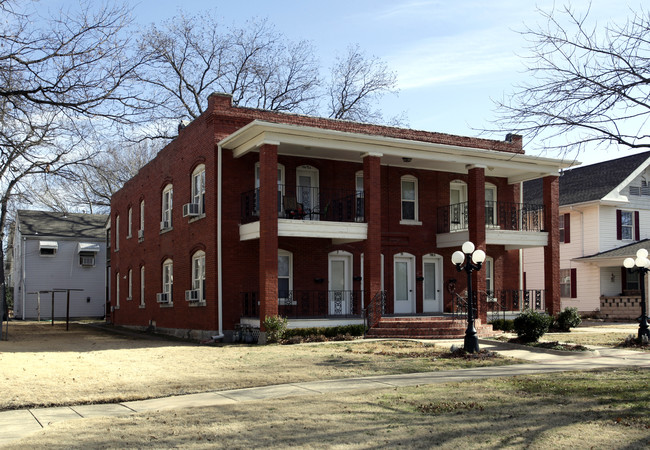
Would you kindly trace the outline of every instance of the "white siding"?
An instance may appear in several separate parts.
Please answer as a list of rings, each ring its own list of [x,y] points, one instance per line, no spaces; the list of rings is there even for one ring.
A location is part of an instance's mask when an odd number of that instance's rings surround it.
[[[535,248],[526,248],[523,252],[523,265],[526,276],[526,289],[544,289],[544,251],[543,247],[537,247]]]
[[[29,293],[43,290],[64,289],[83,289],[83,291],[70,291],[70,317],[103,317],[105,306],[105,276],[106,248],[104,240],[94,240],[83,239],[82,242],[95,242],[99,244],[100,250],[95,256],[95,267],[82,267],[79,263],[78,245],[79,241],[59,238],[47,238],[58,242],[58,249],[55,256],[41,256],[39,250],[39,241],[34,239],[25,240],[24,270],[25,274],[24,293],[24,311],[22,310],[23,296],[21,283],[16,283],[15,309],[16,317],[30,319],[38,318],[37,303],[37,295]],[[55,293],[55,307],[54,312],[55,318],[61,318],[66,316],[66,293]],[[41,306],[40,315],[41,319],[47,319],[51,317],[51,294],[41,294]]]

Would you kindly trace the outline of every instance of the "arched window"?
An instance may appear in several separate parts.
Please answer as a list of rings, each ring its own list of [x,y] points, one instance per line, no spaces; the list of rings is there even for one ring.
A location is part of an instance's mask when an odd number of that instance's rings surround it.
[[[162,192],[162,204],[161,227],[160,225],[161,230],[164,230],[172,228],[172,217],[173,195],[173,184],[169,184],[165,186]]]
[[[401,176],[401,220],[407,222],[418,222],[418,179],[410,175]]]
[[[205,291],[206,276],[205,275],[205,252],[200,250],[195,252],[192,258],[192,289],[198,292],[198,301],[204,302],[206,298]]]
[[[173,291],[173,263],[172,259],[168,259],[164,261],[162,268],[162,293],[166,295],[166,303],[173,303],[173,299],[172,295]]]
[[[199,205],[198,208],[199,214],[205,214],[205,165],[201,164],[194,169],[192,176],[192,198],[191,203]]]

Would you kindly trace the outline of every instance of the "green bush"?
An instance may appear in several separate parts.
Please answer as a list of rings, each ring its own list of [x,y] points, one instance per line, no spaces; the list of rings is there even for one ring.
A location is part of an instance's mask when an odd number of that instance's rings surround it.
[[[536,342],[546,333],[553,322],[553,317],[544,313],[540,313],[527,309],[521,313],[518,317],[514,319],[514,328],[520,340],[524,342]]]
[[[328,338],[331,338],[348,334],[352,336],[363,336],[365,329],[363,325],[346,325],[342,326],[307,328],[302,328],[288,329],[284,334],[284,338],[289,339],[293,337],[302,337],[304,338],[322,335]]]
[[[573,307],[567,307],[557,315],[555,319],[553,324],[553,328],[563,332],[568,332],[572,328],[577,327],[581,323],[581,319],[579,314],[577,308]]]
[[[514,329],[514,321],[510,319],[496,319],[491,322],[491,326],[492,325],[494,330],[501,330],[507,332],[513,331]]]
[[[264,324],[264,328],[267,334],[267,343],[275,343],[284,338],[287,329],[288,319],[277,315],[272,316],[266,316],[263,323]]]

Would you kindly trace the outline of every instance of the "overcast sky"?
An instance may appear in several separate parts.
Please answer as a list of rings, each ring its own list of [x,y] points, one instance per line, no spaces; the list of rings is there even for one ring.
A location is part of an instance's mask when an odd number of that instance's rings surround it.
[[[526,55],[526,43],[518,31],[542,21],[538,8],[548,11],[555,5],[562,6],[563,2],[522,0],[328,0],[324,1],[252,0],[225,1],[221,0],[140,0],[134,10],[137,20],[144,25],[172,17],[182,8],[186,13],[198,13],[210,9],[223,18],[225,24],[235,23],[240,24],[253,17],[266,18],[293,40],[307,39],[312,42],[324,67],[328,67],[337,53],[342,53],[349,44],[359,44],[368,54],[380,57],[397,73],[400,92],[397,97],[387,98],[381,105],[386,117],[393,117],[405,111],[410,128],[472,136],[477,136],[495,117],[493,100],[508,96],[516,83],[524,79],[522,56]],[[629,1],[592,0],[590,17],[604,25],[607,20],[624,20],[632,6],[640,3]],[[586,163],[628,155],[629,151],[605,154],[579,155],[578,159]],[[585,0],[570,2],[577,13],[584,12],[590,3]],[[534,142],[523,142],[528,154],[539,154]],[[501,139],[505,136],[488,136]]]

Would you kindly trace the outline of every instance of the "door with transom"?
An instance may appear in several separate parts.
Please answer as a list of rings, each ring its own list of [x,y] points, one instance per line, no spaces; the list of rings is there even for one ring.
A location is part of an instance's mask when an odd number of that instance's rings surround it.
[[[415,282],[414,263],[415,259],[413,255],[402,253],[394,257],[394,314],[410,314],[415,313]]]
[[[347,315],[352,313],[352,255],[346,252],[336,252],[330,254],[328,260],[328,315]]]

